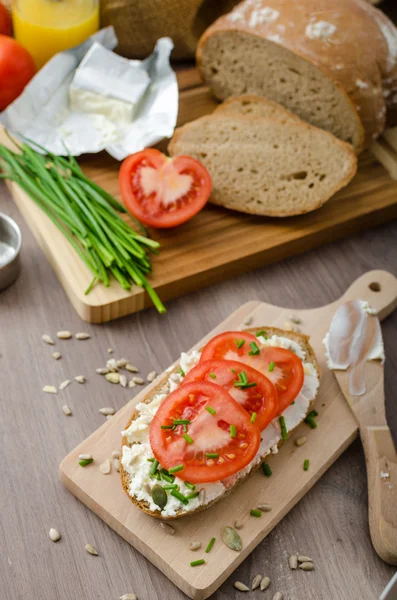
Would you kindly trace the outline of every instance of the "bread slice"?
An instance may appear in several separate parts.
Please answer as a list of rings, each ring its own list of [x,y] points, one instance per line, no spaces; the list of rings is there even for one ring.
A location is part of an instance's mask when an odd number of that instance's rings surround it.
[[[352,148],[329,133],[302,122],[283,122],[272,119],[254,118],[231,113],[227,114],[220,111],[187,124],[176,130],[169,146],[170,155],[189,155],[201,161],[211,173],[213,185],[210,201],[227,208],[255,215],[283,217],[307,213],[320,207],[351,180],[357,169],[357,160]]]
[[[218,106],[215,110],[213,114],[219,115],[234,114],[239,114],[245,116],[257,118],[265,118],[276,119],[282,123],[301,122],[301,120],[295,115],[279,104],[260,96],[246,94],[246,95],[232,97]]]
[[[286,337],[297,343],[305,354],[305,363],[312,365],[320,379],[320,371],[316,357],[312,348],[309,342],[309,338],[303,334],[294,332],[289,332],[273,327],[259,327],[254,329],[246,329],[247,332],[254,333],[261,329],[265,329],[268,336],[270,337],[274,335]],[[193,511],[186,512],[181,510],[177,512],[175,516],[167,517],[167,520],[174,520],[185,516],[194,514],[208,508],[226,497],[252,473],[256,471],[262,465],[260,460],[253,468],[242,477],[240,477],[234,485],[225,491],[223,495],[205,504],[203,504]],[[125,492],[133,503],[144,512],[152,516],[160,519],[164,519],[159,510],[154,511],[150,510],[149,504],[143,501],[139,501],[134,497],[129,494],[130,477],[121,464],[120,469],[120,473],[122,486]],[[179,372],[179,363],[172,370],[167,372],[157,386],[146,397],[143,402],[149,404],[158,393],[167,393],[167,383],[171,374]],[[135,409],[126,428],[137,418],[138,414]],[[122,439],[121,456],[122,458],[123,446],[130,446],[125,436]],[[311,400],[306,415],[312,410],[315,400],[315,396]],[[268,455],[260,456],[262,461]],[[283,443],[280,439],[278,447]],[[289,435],[295,430],[289,430]],[[302,417],[301,422],[306,418]],[[199,483],[196,488],[200,488]]]

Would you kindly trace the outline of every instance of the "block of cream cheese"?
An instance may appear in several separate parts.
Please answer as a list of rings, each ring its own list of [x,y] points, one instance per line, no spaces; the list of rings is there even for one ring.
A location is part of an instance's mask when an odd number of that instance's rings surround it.
[[[75,73],[69,89],[69,103],[72,110],[99,115],[103,115],[112,121],[128,123],[132,121],[138,104],[148,87],[150,79],[146,71],[138,64],[117,55],[100,44],[95,42],[85,56]]]

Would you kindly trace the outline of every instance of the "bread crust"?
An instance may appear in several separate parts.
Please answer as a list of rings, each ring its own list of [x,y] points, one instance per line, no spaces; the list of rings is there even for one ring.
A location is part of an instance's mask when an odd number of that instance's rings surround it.
[[[174,520],[195,514],[212,506],[225,498],[242,483],[253,473],[257,471],[261,467],[261,462],[253,468],[243,477],[239,479],[237,483],[230,488],[221,496],[204,505],[198,507],[196,510],[188,512],[180,510],[174,517],[165,518],[161,515],[161,511],[150,511],[148,503],[137,500],[128,493],[129,483],[129,475],[123,468],[122,464],[120,464],[120,476],[123,489],[133,504],[134,504],[141,510],[152,517],[164,520]],[[249,333],[254,333],[263,328],[270,336],[275,335],[286,337],[298,343],[306,353],[306,361],[312,364],[316,370],[319,378],[321,374],[317,359],[315,355],[314,351],[309,342],[309,337],[301,333],[293,332],[288,332],[278,328],[272,327],[257,327],[243,330]],[[161,392],[172,373],[176,373],[179,368],[179,363],[170,371],[165,373],[158,385],[148,394],[142,402],[149,403],[155,395]],[[135,409],[126,426],[126,430],[138,414]],[[123,435],[121,445],[121,455],[122,457],[123,446],[129,446],[127,439]],[[308,413],[312,409],[315,399],[314,397],[309,406]],[[280,447],[283,442],[281,439],[277,446]],[[295,428],[288,433],[290,434],[297,428]]]
[[[333,0],[332,4],[327,0],[259,0],[255,3],[245,0],[230,13],[221,17],[205,31],[198,44],[196,55],[198,68],[205,80],[205,45],[210,38],[226,32],[242,32],[280,45],[316,67],[345,95],[351,105],[353,118],[360,133],[360,143],[356,144],[357,153],[384,130],[386,119],[386,105],[397,106],[397,30],[388,18],[379,10],[360,0]],[[322,21],[335,25],[336,29],[329,39],[312,38],[307,35],[307,28],[312,22],[317,23]],[[253,13],[262,9],[271,9],[278,12],[279,16],[271,22],[264,22],[249,26]],[[207,83],[211,86],[211,79],[207,77]],[[236,17],[243,12],[243,18]]]

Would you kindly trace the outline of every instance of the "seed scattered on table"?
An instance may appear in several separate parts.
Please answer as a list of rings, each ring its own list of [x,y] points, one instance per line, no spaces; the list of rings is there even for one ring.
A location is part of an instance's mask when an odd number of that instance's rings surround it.
[[[102,407],[104,408],[100,408],[99,411],[100,413],[106,416],[110,416],[114,415],[116,411],[115,410],[113,407]]]
[[[299,324],[298,325],[302,323],[302,321],[300,317],[293,315],[290,316],[290,321],[295,324]]]
[[[299,563],[309,562],[313,562],[313,559],[305,555],[298,555],[297,559]]]
[[[200,549],[201,547],[201,542],[197,541],[194,541],[189,543],[189,550],[194,551],[196,551]]]
[[[72,333],[70,331],[64,330],[66,331],[58,331],[56,335],[60,339],[66,340],[71,338],[72,337]]]
[[[118,472],[120,472],[120,462],[119,458],[114,458],[113,461],[113,468]]]
[[[314,566],[312,562],[304,562],[300,564],[299,563],[299,568],[305,571],[312,571],[314,568]]]
[[[113,349],[112,348],[108,348],[107,351],[109,354],[113,353]]]
[[[46,344],[51,345],[55,345],[55,343],[53,339],[48,335],[47,334],[43,334],[42,337],[42,339]]]
[[[237,519],[234,523],[234,528],[238,530],[243,528],[243,522],[238,520]]]
[[[106,420],[110,420],[113,416],[114,415],[107,415],[106,418]]]
[[[97,368],[96,370],[96,373],[101,375],[105,375],[109,373],[109,369],[105,367],[101,368]]]
[[[120,451],[118,450],[114,450],[112,453],[112,458],[118,458],[119,460],[120,456]]]
[[[125,594],[119,598],[121,599],[119,600],[138,600],[136,594],[132,593],[128,593],[130,594]]]
[[[88,333],[84,332],[79,332],[75,334],[75,338],[78,340],[85,340],[90,339],[90,335]]]
[[[106,366],[110,371],[114,372],[118,372],[118,368],[116,359],[115,358],[111,358],[106,362]]]
[[[55,542],[59,541],[61,539],[61,535],[59,531],[57,529],[53,528],[51,528],[49,532],[49,536],[52,541]]]
[[[257,506],[258,509],[263,512],[268,512],[272,510],[272,505],[265,503],[263,503]]]
[[[53,354],[52,352],[52,356],[55,360],[59,360],[61,357],[61,353],[59,352],[54,352]]]
[[[130,363],[128,363],[125,365],[125,369],[130,372],[136,373],[139,372],[139,369],[135,366]]]
[[[289,556],[289,565],[290,569],[294,570],[297,569],[298,563],[298,559],[296,554],[294,554]]]
[[[124,388],[128,387],[127,386],[127,379],[126,375],[122,374],[120,374],[119,379],[119,384]]]
[[[46,393],[55,394],[57,394],[57,388],[55,386],[49,385],[45,385],[47,386],[44,386],[42,391]]]
[[[242,547],[242,541],[240,535],[233,528],[229,526],[225,526],[222,530],[222,539],[227,546],[231,549],[235,551],[241,551]]]
[[[133,380],[135,384],[141,385],[144,384],[144,380],[143,378],[138,376],[135,376],[131,379]]]
[[[252,324],[253,318],[252,316],[248,316],[248,318],[247,316],[243,322],[243,325],[246,326],[248,326]]]
[[[96,547],[91,544],[86,544],[85,549],[90,555],[98,556],[98,552],[96,548]]]
[[[253,590],[257,589],[260,585],[262,580],[262,575],[258,574],[254,577],[254,578],[252,582],[251,589]]]
[[[157,375],[156,371],[151,371],[147,376],[147,380],[148,382],[152,382],[156,379]]]
[[[69,416],[73,415],[72,414],[72,412],[69,406],[65,404],[62,408],[64,415]]]
[[[105,462],[100,465],[100,470],[102,474],[106,475],[110,473],[111,471],[111,463],[109,459],[106,459]]]
[[[269,577],[268,578],[267,576],[263,578],[260,585],[260,590],[263,591],[267,589],[270,585],[271,581]]]
[[[299,447],[304,445],[306,443],[307,439],[306,435],[301,437],[295,440],[295,445]]]
[[[70,380],[64,380],[59,386],[59,390],[61,391],[65,389],[71,382]]]
[[[274,595],[272,600],[283,600],[283,594],[280,592],[276,592],[276,594]]]
[[[290,321],[286,321],[283,325],[283,329],[286,331],[295,332],[299,331],[299,328]]]
[[[132,380],[134,379],[131,379],[128,384],[128,387],[131,388],[135,387],[136,385],[136,383]]]
[[[116,361],[117,368],[125,368],[128,363],[128,360],[124,358],[121,358]]]
[[[160,523],[160,527],[164,530],[167,535],[175,535],[175,530],[173,526],[168,523],[164,523],[162,520]]]
[[[120,380],[120,374],[116,372],[111,372],[106,374],[105,375],[105,379],[109,382],[113,384],[118,384]]]
[[[80,454],[78,458],[81,460],[93,460],[93,458],[91,454],[86,453],[84,454]]]
[[[74,378],[78,383],[83,384],[85,383],[86,379],[86,377],[82,375],[79,375]]]
[[[236,589],[240,591],[246,592],[250,591],[250,588],[243,583],[239,581],[237,581],[233,584],[235,588]]]

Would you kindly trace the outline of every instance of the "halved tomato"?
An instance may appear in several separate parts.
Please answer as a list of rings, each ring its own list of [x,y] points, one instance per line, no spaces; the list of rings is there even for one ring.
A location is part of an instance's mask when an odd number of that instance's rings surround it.
[[[219,481],[239,471],[249,464],[258,451],[260,442],[260,431],[256,424],[251,424],[249,414],[220,386],[206,382],[194,382],[181,385],[162,402],[152,422],[150,429],[150,444],[155,457],[163,467],[182,480],[197,483]]]
[[[189,372],[183,380],[184,384],[194,381],[208,381],[223,387],[250,415],[261,431],[271,422],[278,412],[278,400],[276,388],[270,380],[258,371],[249,366],[236,361],[214,361],[201,362]]]
[[[130,156],[123,161],[119,174],[120,189],[124,203],[129,211],[142,222],[149,226],[157,228],[170,228],[181,224],[190,219],[201,210],[208,200],[211,192],[212,184],[210,175],[206,168],[198,161],[190,157],[180,156],[169,158],[156,149],[147,149]]]
[[[299,357],[289,350],[272,346],[261,348],[257,338],[249,333],[237,331],[220,334],[212,339],[205,347],[199,362],[211,360],[235,360],[251,366],[270,379],[275,385],[278,396],[278,415],[282,413],[294,400],[302,388],[304,377],[303,365]]]

